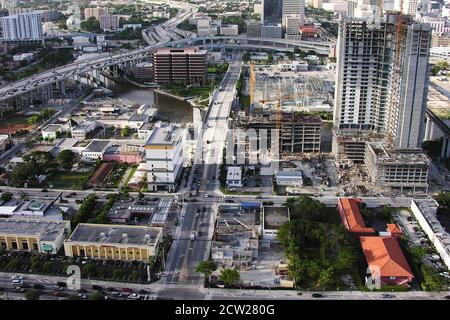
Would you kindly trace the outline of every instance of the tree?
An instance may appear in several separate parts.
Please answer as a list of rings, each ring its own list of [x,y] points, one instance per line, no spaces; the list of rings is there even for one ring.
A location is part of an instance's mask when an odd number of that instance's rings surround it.
[[[31,126],[36,124],[41,121],[41,117],[40,119],[39,115],[34,115],[30,116],[27,120],[28,125],[30,125]]]
[[[40,297],[42,293],[40,290],[31,289],[25,293],[25,296],[26,300],[39,300]]]
[[[54,267],[54,263],[52,261],[48,261],[44,263],[42,269],[44,273],[51,273],[51,272]]]
[[[443,277],[441,277],[438,273],[433,267],[429,265],[423,264],[421,268],[423,279],[422,286],[424,290],[429,291],[440,291],[445,290],[446,286],[446,282]]]
[[[443,207],[450,208],[450,192],[441,191],[435,198],[439,205]]]
[[[212,273],[213,272],[217,269],[217,266],[215,262],[211,260],[207,260],[209,261],[200,261],[195,270],[195,271],[201,273],[208,279]]]
[[[327,268],[329,269],[325,269],[321,271],[319,276],[318,281],[316,286],[321,289],[324,290],[334,283],[334,268],[332,267]]]
[[[220,274],[219,279],[224,282],[227,286],[232,286],[237,284],[240,280],[240,275],[238,270],[234,268],[232,269],[223,269]]]
[[[33,273],[34,272],[38,272],[40,268],[40,264],[38,256],[32,256],[31,260],[31,264],[30,267]]]
[[[96,272],[96,267],[95,265],[91,263],[88,263],[84,265],[83,270],[84,273],[89,276],[95,276]]]
[[[122,137],[126,137],[129,136],[129,135],[131,131],[129,127],[127,126],[125,126],[121,131],[121,135]]]
[[[131,279],[136,282],[139,281],[139,280],[141,276],[142,275],[138,272],[140,271],[134,270],[131,274]]]
[[[123,269],[114,269],[112,275],[113,279],[119,279],[123,278],[123,277],[125,273]]]
[[[13,196],[12,198],[12,193],[8,192],[3,192],[1,196],[1,200],[4,202],[8,202],[8,201],[12,200]]]
[[[97,21],[95,17],[90,17],[88,20],[81,22],[81,29],[84,30],[95,33],[99,33],[101,32],[100,23],[101,22]]]
[[[69,150],[63,150],[57,155],[56,159],[59,165],[60,165],[66,170],[67,170],[71,169],[75,160],[75,154],[73,151]]]

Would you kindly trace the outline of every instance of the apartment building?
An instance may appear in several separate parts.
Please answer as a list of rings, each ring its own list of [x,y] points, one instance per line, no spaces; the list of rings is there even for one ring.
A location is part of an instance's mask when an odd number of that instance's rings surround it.
[[[157,123],[146,141],[145,152],[147,171],[147,179],[149,191],[157,191],[160,189],[166,189],[169,191],[175,191],[182,171],[184,157],[182,141],[182,128],[171,124],[167,124]]]
[[[120,23],[119,25],[120,19],[121,18],[117,15],[104,15],[99,17],[101,18],[99,19],[100,23],[100,28],[105,31],[116,30],[118,30],[120,27]]]
[[[283,16],[283,20],[284,30],[286,35],[297,35],[299,34],[300,20],[300,15],[296,14],[287,14]]]
[[[181,81],[192,84],[193,83],[204,83],[206,80],[207,71],[206,58],[207,50],[201,50],[194,47],[192,48],[158,48],[153,50],[153,57],[154,79],[156,83],[169,83],[175,81]]]
[[[64,239],[71,233],[70,225],[70,221],[59,221],[32,219],[1,218],[0,221],[0,245],[8,250],[18,250],[23,251],[56,254],[62,246]]]
[[[283,0],[282,3],[282,15],[284,20],[287,15],[298,15],[298,21],[301,27],[304,25],[305,15],[305,0]],[[285,23],[285,27],[287,31],[287,26]]]
[[[196,21],[197,30],[197,34],[199,37],[206,36],[210,36],[211,34],[211,30],[210,26],[211,22],[211,18],[207,16],[203,16],[205,17],[198,18]]]
[[[264,25],[271,24],[281,24],[282,22],[282,5],[283,1],[281,0],[263,0],[263,12],[262,21]]]
[[[162,228],[157,227],[96,224],[80,223],[75,229],[68,239],[64,241],[64,250],[66,256],[75,257],[88,257],[94,259],[109,259],[147,262],[157,254],[160,242],[162,238],[163,232]]]
[[[100,21],[100,17],[103,16],[107,16],[109,15],[109,11],[107,7],[96,7],[94,8],[85,8],[84,11],[84,15],[86,20],[92,17],[93,17],[98,21]]]
[[[33,41],[42,40],[43,38],[42,17],[41,13],[35,12],[28,12],[15,15],[11,15],[6,17],[2,17],[1,21],[3,33],[3,39],[6,41]]]

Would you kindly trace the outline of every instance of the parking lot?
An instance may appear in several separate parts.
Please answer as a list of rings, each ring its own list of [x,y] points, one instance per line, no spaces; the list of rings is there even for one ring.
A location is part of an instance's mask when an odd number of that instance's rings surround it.
[[[133,261],[107,260],[101,260],[82,257],[72,258],[60,254],[54,255],[16,251],[4,252],[0,257],[0,271],[9,272],[43,274],[65,276],[68,265],[78,265],[81,269],[82,277],[85,278],[140,283],[148,283],[157,279],[156,270],[158,270],[158,263],[154,267],[150,269],[150,279],[148,279],[148,273],[147,269],[149,264],[145,262]]]

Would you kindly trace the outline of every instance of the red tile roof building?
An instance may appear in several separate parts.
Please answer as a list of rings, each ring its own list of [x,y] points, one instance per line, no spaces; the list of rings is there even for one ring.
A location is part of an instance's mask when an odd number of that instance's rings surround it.
[[[414,276],[397,240],[391,237],[367,236],[360,236],[359,239],[368,265],[373,279],[379,274],[381,281],[381,285],[407,285],[413,280]]]
[[[362,201],[361,199],[349,198],[338,198],[338,210],[341,217],[342,222],[347,230],[352,233],[360,235],[371,235],[375,234],[375,229],[366,227],[363,217],[362,217],[359,209],[359,205]]]
[[[387,224],[387,230],[390,234],[393,237],[398,238],[402,236],[403,234],[403,232],[401,228],[396,224]]]

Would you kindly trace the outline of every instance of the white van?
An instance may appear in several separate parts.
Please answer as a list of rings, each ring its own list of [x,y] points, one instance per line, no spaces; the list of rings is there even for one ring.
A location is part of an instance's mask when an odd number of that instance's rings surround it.
[[[190,240],[195,240],[196,234],[195,230],[194,232],[193,230],[190,236]]]

